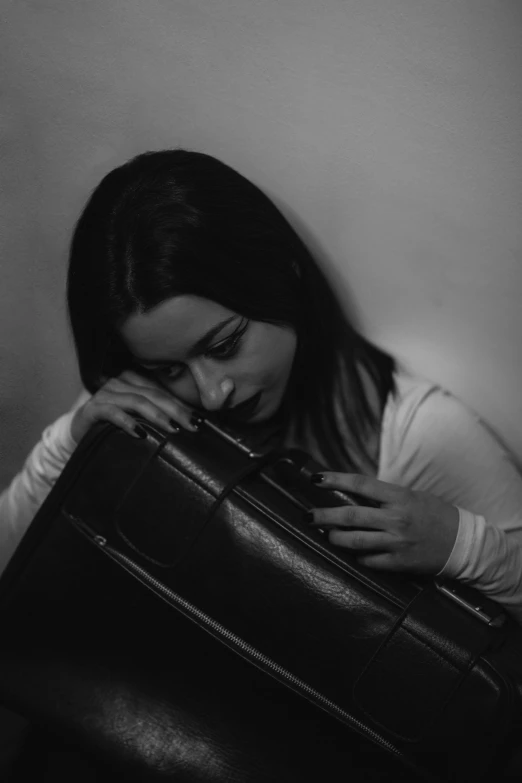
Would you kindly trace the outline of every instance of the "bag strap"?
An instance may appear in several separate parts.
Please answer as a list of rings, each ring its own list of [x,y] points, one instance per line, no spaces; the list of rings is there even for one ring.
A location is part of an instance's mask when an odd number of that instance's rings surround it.
[[[219,508],[226,499],[236,488],[240,483],[250,476],[260,472],[263,468],[277,460],[279,457],[279,453],[275,451],[255,458],[233,477],[223,488],[213,503],[207,515],[204,527],[208,524]]]
[[[492,628],[461,612],[456,605],[448,604],[442,594],[429,586],[423,589],[405,608],[369,661],[354,685],[354,698],[361,709],[380,727],[405,741],[418,741],[427,733],[483,654],[504,640],[505,635],[502,630]],[[415,688],[411,673],[415,672],[415,680],[423,687]],[[480,694],[476,709],[481,710]],[[473,693],[468,693],[466,698],[473,699]]]

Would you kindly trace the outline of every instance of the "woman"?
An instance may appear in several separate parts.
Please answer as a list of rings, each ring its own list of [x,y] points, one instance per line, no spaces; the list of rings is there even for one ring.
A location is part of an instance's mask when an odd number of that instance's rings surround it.
[[[508,454],[476,416],[445,391],[398,368],[392,358],[365,340],[349,323],[331,287],[302,241],[272,202],[253,184],[218,160],[200,153],[175,150],[142,154],[107,175],[93,193],[74,231],[68,279],[69,312],[85,392],[71,411],[47,429],[19,475],[0,500],[3,557],[5,562],[78,442],[96,420],[109,420],[137,438],[142,435],[136,414],[174,434],[177,427],[197,428],[199,415],[208,411],[273,443],[301,446],[331,470],[313,477],[323,487],[355,491],[381,502],[381,508],[315,509],[310,523],[328,530],[331,543],[351,550],[369,567],[453,576],[480,588],[522,621],[522,478]]]

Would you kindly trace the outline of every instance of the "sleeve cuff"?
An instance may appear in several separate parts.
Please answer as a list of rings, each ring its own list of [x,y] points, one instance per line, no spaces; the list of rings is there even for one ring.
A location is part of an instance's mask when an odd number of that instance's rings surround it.
[[[487,523],[484,517],[457,507],[459,511],[459,528],[453,549],[444,567],[437,575],[442,578],[456,579],[475,588],[505,607],[518,623],[522,625],[522,552],[517,540],[498,528]]]
[[[478,544],[480,549],[480,542],[483,538],[485,534],[486,521],[484,517],[479,515],[474,514],[457,506],[459,513],[459,525],[457,535],[450,555],[446,563],[437,576],[443,578],[458,578],[462,573],[469,562],[470,557],[473,550]]]
[[[62,441],[64,446],[69,453],[72,453],[78,444],[76,440],[72,436],[71,430],[72,420],[76,411],[92,396],[85,390],[83,390],[68,413],[64,418],[64,421],[61,432]]]

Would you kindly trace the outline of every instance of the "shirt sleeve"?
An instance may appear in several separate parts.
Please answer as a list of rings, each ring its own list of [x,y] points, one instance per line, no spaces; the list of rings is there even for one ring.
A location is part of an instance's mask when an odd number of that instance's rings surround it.
[[[467,510],[459,509],[460,516],[458,534],[451,554],[443,569],[439,572],[438,577],[456,579],[474,586],[504,606],[517,621],[522,624],[522,548],[520,541],[505,533],[499,527],[489,524],[483,516],[473,514]]]
[[[417,490],[427,491],[458,507],[460,514],[459,530],[452,553],[439,575],[458,579],[477,588],[501,604],[522,623],[522,475],[514,459],[480,418],[457,399],[440,388],[425,398],[408,420],[401,435],[400,448],[384,480]]]
[[[71,422],[76,410],[90,397],[86,390],[78,398],[71,410],[45,429],[40,440],[29,454],[22,469],[13,479],[10,484],[0,495],[0,573],[3,571],[23,536],[33,518],[55,483],[76,446],[71,434]]]

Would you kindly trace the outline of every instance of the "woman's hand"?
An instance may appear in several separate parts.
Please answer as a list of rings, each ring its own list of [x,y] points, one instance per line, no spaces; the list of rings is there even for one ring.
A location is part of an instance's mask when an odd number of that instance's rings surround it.
[[[75,412],[71,426],[72,437],[78,443],[94,423],[101,420],[112,422],[134,437],[145,437],[145,432],[134,419],[133,414],[138,415],[170,433],[174,432],[181,426],[190,430],[196,430],[198,418],[190,407],[184,404],[154,381],[131,371],[125,371],[118,377],[109,379],[86,403]]]
[[[382,503],[380,508],[353,506],[343,506],[332,508],[317,508],[312,511],[313,519],[312,526],[329,531],[329,540],[332,544],[353,550],[358,562],[369,567],[386,570],[436,574],[444,567],[451,553],[458,532],[459,514],[457,507],[440,500],[430,493],[410,490],[363,475],[325,472],[318,486],[357,494]]]

